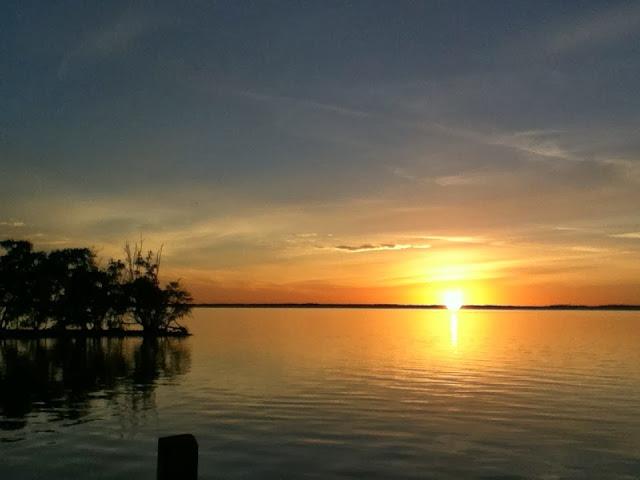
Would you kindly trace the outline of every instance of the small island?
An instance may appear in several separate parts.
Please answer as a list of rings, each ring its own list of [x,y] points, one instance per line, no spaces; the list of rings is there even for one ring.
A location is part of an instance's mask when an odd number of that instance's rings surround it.
[[[75,248],[59,249],[46,252],[34,250],[32,243],[24,240],[2,240],[0,244],[0,338],[34,338],[70,336],[103,337],[143,336],[149,337],[190,335],[187,329],[179,321],[191,312],[192,296],[177,280],[162,285],[159,278],[162,250],[144,252],[142,242],[131,245],[127,243],[124,248],[125,260],[111,259],[103,265],[99,262],[95,251],[89,248]]]

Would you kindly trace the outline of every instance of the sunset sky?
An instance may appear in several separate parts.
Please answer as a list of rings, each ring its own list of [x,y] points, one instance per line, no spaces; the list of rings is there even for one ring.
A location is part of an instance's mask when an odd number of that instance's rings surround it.
[[[357,302],[440,303],[444,290],[462,289],[466,303],[640,303],[640,2],[481,1],[412,2],[392,1],[43,2],[7,1],[0,8],[0,238],[27,238],[43,249],[94,245],[103,260],[121,253],[123,242],[143,238],[149,248],[164,244],[164,276],[182,278],[199,302]]]

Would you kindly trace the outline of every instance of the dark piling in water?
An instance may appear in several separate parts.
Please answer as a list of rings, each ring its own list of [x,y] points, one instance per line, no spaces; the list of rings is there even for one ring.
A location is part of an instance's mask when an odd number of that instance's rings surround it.
[[[198,462],[198,444],[194,436],[190,434],[177,435],[158,438],[157,480],[197,480]]]

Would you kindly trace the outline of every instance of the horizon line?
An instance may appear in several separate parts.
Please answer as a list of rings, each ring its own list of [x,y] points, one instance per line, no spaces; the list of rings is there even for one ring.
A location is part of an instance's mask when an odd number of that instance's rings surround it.
[[[406,304],[384,303],[346,303],[288,302],[282,303],[216,302],[214,303],[192,303],[193,308],[292,308],[345,309],[408,309],[441,310],[447,309],[446,305],[434,304]],[[466,310],[604,310],[627,311],[640,311],[640,304],[609,304],[593,305],[571,304],[527,305],[470,304],[460,307]]]

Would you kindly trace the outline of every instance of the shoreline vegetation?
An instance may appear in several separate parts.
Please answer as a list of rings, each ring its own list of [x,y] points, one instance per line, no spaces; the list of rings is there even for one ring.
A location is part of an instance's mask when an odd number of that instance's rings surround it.
[[[127,243],[124,248],[125,260],[111,259],[104,266],[98,262],[94,250],[87,248],[72,248],[48,251],[36,251],[29,241],[3,240],[0,244],[0,338],[50,338],[73,337],[91,338],[112,337],[177,337],[190,335],[188,329],[180,324],[180,320],[191,313],[192,295],[176,280],[162,285],[159,279],[162,250],[143,252],[142,242],[131,245]]]

